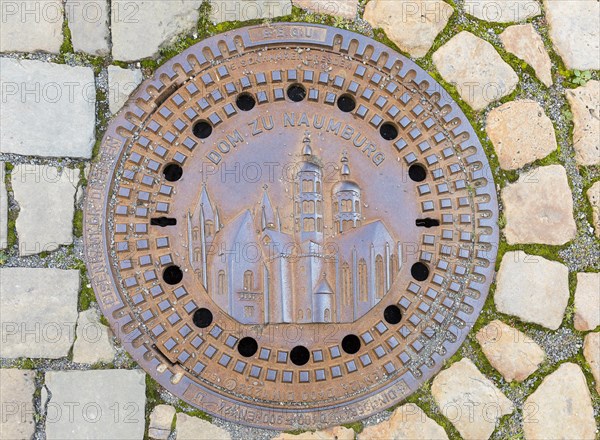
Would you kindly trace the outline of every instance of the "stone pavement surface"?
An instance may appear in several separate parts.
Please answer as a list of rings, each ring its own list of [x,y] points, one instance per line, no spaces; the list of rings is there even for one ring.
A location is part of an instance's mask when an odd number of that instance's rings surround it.
[[[46,406],[45,430],[48,440],[67,440],[96,439],[100,440],[135,439],[143,438],[145,427],[145,374],[140,370],[98,370],[96,371],[51,371],[45,374],[45,386],[42,390],[42,404]]]
[[[503,257],[497,277],[497,285],[494,297],[496,307],[500,312],[516,316],[524,321],[538,324],[556,331],[561,324],[569,298],[568,273],[567,267],[558,262],[548,260],[540,256],[528,255],[521,251],[507,252]]]
[[[551,72],[551,60],[544,46],[542,38],[532,25],[528,24],[516,25],[508,27],[500,34],[501,41],[506,50],[528,63],[535,71],[538,78],[549,88],[553,83]]]
[[[36,0],[20,1],[0,0],[0,91],[0,324],[2,340],[0,346],[0,438],[87,438],[140,439],[145,437],[159,439],[324,439],[456,438],[499,439],[597,438],[600,421],[600,339],[599,326],[600,214],[600,81],[600,3],[595,0],[466,0],[462,2],[390,0],[296,0],[260,1],[212,0],[201,8],[202,0]],[[491,299],[455,361],[418,391],[413,403],[404,402],[392,412],[354,425],[360,432],[342,426],[296,434],[261,431],[218,420],[208,421],[182,412],[183,402],[170,399],[150,380],[146,383],[156,405],[147,410],[145,376],[122,351],[96,313],[83,265],[80,236],[83,169],[88,171],[94,145],[112,114],[117,113],[140,82],[164,61],[164,50],[172,54],[199,36],[239,25],[230,21],[281,19],[292,12],[295,19],[321,24],[327,20],[311,13],[331,14],[327,22],[352,30],[389,39],[445,84],[475,125],[493,161],[491,170],[501,199],[501,257]],[[583,249],[592,257],[587,263],[577,259]]]
[[[8,440],[13,439],[28,439],[32,437],[35,431],[34,410],[34,405],[33,400],[36,389],[35,382],[35,371],[14,369],[0,369],[0,412],[2,416],[0,419],[0,438]]]
[[[536,390],[527,399],[525,404],[536,411],[529,417],[524,417],[523,424],[526,439],[551,439],[558,438],[571,439],[592,440],[596,438],[597,427],[595,423],[590,393],[583,373],[578,365],[571,363],[564,363],[553,373],[546,377]]]
[[[508,244],[541,243],[551,245],[561,245],[575,238],[577,229],[573,214],[573,202],[565,168],[559,165],[551,165],[534,169],[527,173],[521,175],[518,181],[508,185],[502,190],[501,195],[505,210],[506,224],[504,231]]]
[[[520,100],[506,103],[492,110],[489,114],[486,121],[486,130],[497,154],[500,165],[503,169],[514,170],[545,157],[557,148],[553,124],[549,117],[544,113],[544,109],[537,102],[530,100]]]
[[[491,103],[509,94],[515,89],[519,79],[514,70],[500,56],[491,44],[467,31],[463,31],[456,35],[433,54],[432,59],[443,78],[448,82],[455,85],[462,99],[470,105],[474,110],[481,110]]]
[[[15,198],[21,208],[16,223],[16,229],[19,239],[19,250],[21,256],[25,256],[54,251],[62,245],[70,245],[73,241],[73,224],[75,195],[80,175],[80,170],[64,168],[62,171],[54,167],[22,164],[13,169],[11,181]]]
[[[430,0],[416,3],[409,0],[373,0],[366,4],[364,18],[375,28],[382,28],[393,42],[402,50],[417,58],[425,56],[431,47],[436,37],[444,28],[454,9],[448,4],[440,0]],[[429,14],[428,11],[436,11]]]
[[[110,340],[110,336],[108,332],[108,327],[100,322],[100,313],[94,309],[89,309],[79,313],[77,321],[76,338],[73,348],[73,362],[77,363],[92,364],[99,362],[103,362],[108,363],[113,361],[116,352]]]
[[[90,158],[95,139],[95,104],[96,94],[93,70],[88,67],[77,67],[30,60],[18,60],[1,57],[0,62],[0,86],[3,92],[3,100],[0,109],[0,153],[10,153],[33,156]]]
[[[521,382],[534,373],[545,358],[545,353],[541,347],[526,335],[518,330],[507,325],[499,320],[494,320],[484,327],[476,334],[476,338],[480,345],[486,357],[492,366],[501,373],[505,380],[509,382],[514,381]]]
[[[566,96],[573,112],[574,124],[573,142],[576,153],[575,157],[578,163],[582,165],[596,165],[600,164],[600,144],[597,139],[600,139],[600,81],[589,81],[586,85],[575,89],[567,91]]]
[[[442,371],[433,379],[431,392],[436,402],[459,432],[464,439],[488,439],[493,432],[499,418],[514,411],[513,403],[488,379],[484,376],[470,360],[465,358]]]
[[[0,346],[0,358],[18,358],[18,357],[55,359],[67,356],[74,340],[77,315],[77,299],[80,285],[79,272],[74,270],[15,268],[0,268],[0,320],[3,340]]]
[[[584,70],[591,69],[600,69],[600,2],[593,0],[577,0],[573,1],[561,0],[544,0],[544,5],[548,22],[550,36],[557,51],[563,60],[567,68]]]
[[[5,163],[0,160],[0,249],[6,248],[8,244],[8,194],[6,189],[5,178]]]

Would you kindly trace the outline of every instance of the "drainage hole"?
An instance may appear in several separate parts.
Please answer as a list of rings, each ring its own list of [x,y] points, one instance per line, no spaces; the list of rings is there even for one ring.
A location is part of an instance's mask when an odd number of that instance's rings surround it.
[[[200,139],[204,139],[208,138],[211,134],[213,130],[213,129],[210,123],[206,121],[200,121],[195,124],[194,125],[192,130],[194,135],[195,136]]]
[[[418,262],[411,267],[411,274],[414,279],[418,281],[424,281],[428,278],[429,274],[429,269],[424,263]]]
[[[422,227],[429,228],[439,226],[440,224],[439,220],[430,218],[426,218],[424,219],[417,219],[416,222],[416,226],[418,227]]]
[[[293,84],[288,88],[287,92],[288,98],[294,102],[299,102],[305,99],[307,93],[305,88],[302,85],[298,84]]]
[[[398,135],[398,130],[396,126],[394,124],[387,122],[382,125],[380,129],[380,133],[382,137],[386,140],[394,140]]]
[[[195,311],[192,317],[194,325],[200,328],[205,328],[211,325],[213,319],[213,315],[211,311],[205,308],[200,308]]]
[[[255,99],[251,94],[247,93],[243,93],[238,96],[236,100],[236,104],[239,109],[243,111],[249,111],[253,109],[254,108],[256,104],[256,100]]]
[[[291,350],[290,355],[290,359],[293,364],[299,366],[305,365],[309,361],[310,357],[310,352],[306,347],[302,346],[296,346]]]
[[[177,266],[173,265],[166,268],[163,272],[163,279],[167,284],[171,285],[175,285],[181,282],[183,278],[183,271]]]
[[[340,96],[337,101],[338,108],[342,111],[345,112],[350,112],[354,110],[356,106],[356,102],[354,98],[350,95],[345,94],[345,95]]]
[[[384,311],[384,320],[390,324],[397,324],[401,321],[402,317],[402,315],[401,311],[399,307],[395,305],[391,305],[387,307],[386,307]]]
[[[183,169],[180,165],[176,164],[169,164],[165,166],[163,170],[163,174],[166,180],[170,182],[175,182],[181,179],[181,178],[183,174]]]
[[[426,179],[426,174],[427,176],[426,170],[422,165],[418,164],[415,164],[409,167],[409,176],[411,180],[417,182],[421,182]]]
[[[353,334],[345,336],[342,340],[341,346],[344,351],[349,354],[355,354],[360,350],[361,344],[359,337]]]
[[[174,226],[177,224],[177,220],[173,218],[159,217],[161,218],[153,218],[150,220],[150,224],[154,226],[166,227],[167,226]]]
[[[238,351],[242,356],[247,357],[251,357],[257,352],[258,348],[258,343],[254,338],[250,337],[244,337],[239,341],[238,346]]]

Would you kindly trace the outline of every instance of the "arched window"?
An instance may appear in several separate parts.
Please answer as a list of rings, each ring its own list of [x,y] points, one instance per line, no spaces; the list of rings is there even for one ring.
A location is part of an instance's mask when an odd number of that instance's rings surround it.
[[[385,291],[385,277],[383,257],[377,254],[375,264],[375,278],[376,298],[383,298]]]
[[[317,202],[317,214],[322,214],[322,202],[323,201],[319,200]]]
[[[214,229],[214,225],[213,221],[209,220],[208,219],[205,223],[205,232],[207,236],[212,236],[213,234]]]
[[[302,183],[302,192],[305,193],[309,193],[314,191],[314,185],[313,181],[309,180],[303,180]]]
[[[350,212],[352,211],[352,207],[353,205],[351,200],[342,200],[342,211],[345,212]]]
[[[342,300],[344,305],[352,305],[352,298],[353,294],[352,289],[352,273],[349,265],[346,261],[342,265]]]
[[[364,302],[368,301],[368,282],[367,265],[365,259],[360,259],[358,267],[359,294],[360,301]]]
[[[318,181],[316,183],[316,192],[320,193],[321,191],[321,183],[322,182]]]
[[[246,270],[244,274],[244,290],[247,291],[252,291],[254,288],[254,279],[253,272],[249,270]]]
[[[200,240],[200,230],[198,226],[197,226],[192,229],[192,239],[196,241]]]
[[[393,282],[397,271],[398,271],[398,264],[397,257],[394,253],[390,257],[390,284]]]
[[[298,320],[300,321],[304,319],[303,311],[304,310],[300,309],[298,311]]]
[[[224,295],[226,292],[227,288],[226,275],[224,270],[220,270],[218,273],[217,282],[217,290],[219,295]]]
[[[306,214],[314,214],[315,212],[315,202],[313,201],[304,201],[303,204],[303,213]]]
[[[334,203],[333,211],[334,209],[334,214],[337,214],[339,211],[339,204],[336,200]]]
[[[360,204],[358,200],[356,201],[355,202],[355,211],[356,213],[360,212]]]
[[[201,259],[201,249],[199,248],[195,248],[193,254],[194,262],[199,262]]]
[[[303,228],[304,232],[314,232],[315,230],[315,219],[313,218],[305,218],[304,221]]]
[[[323,230],[323,221],[321,217],[318,217],[317,220],[317,232],[322,232]]]
[[[330,311],[327,307],[324,312],[324,322],[330,322],[331,318],[330,317]]]

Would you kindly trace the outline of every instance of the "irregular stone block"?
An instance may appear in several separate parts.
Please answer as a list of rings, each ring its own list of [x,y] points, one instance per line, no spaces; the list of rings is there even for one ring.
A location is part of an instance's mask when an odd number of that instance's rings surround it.
[[[595,231],[596,236],[600,238],[600,180],[599,182],[594,183],[587,192],[587,195],[592,208],[592,214]]]
[[[577,285],[575,293],[575,299],[574,303],[575,307],[574,324],[575,329],[582,331],[592,330],[600,325],[600,273],[577,273]]]
[[[82,52],[97,56],[107,56],[109,52],[108,4],[107,0],[66,0],[65,7],[74,50],[78,52]]]
[[[585,86],[572,90],[566,90],[566,96],[573,113],[574,132],[573,133],[573,144],[575,151],[575,157],[578,164],[589,166],[590,165],[600,165],[600,82],[595,80],[588,82]]]
[[[485,21],[505,23],[525,21],[530,18],[541,14],[541,10],[539,2],[535,0],[465,0],[464,4],[465,12],[478,18]]]
[[[553,83],[551,72],[551,60],[544,46],[543,40],[532,25],[528,24],[510,26],[503,31],[500,35],[502,43],[507,50],[530,65],[534,70],[538,78],[549,88]]]
[[[594,333],[590,333],[585,337],[584,342],[584,347],[583,352],[586,360],[590,366],[595,382],[595,387],[597,392],[600,393],[600,333],[596,332]]]
[[[76,339],[73,348],[73,362],[88,364],[93,364],[99,362],[112,362],[116,353],[109,336],[108,327],[104,325],[100,322],[100,314],[94,309],[89,309],[79,313],[76,332]]]
[[[432,440],[446,440],[449,438],[443,428],[430,418],[415,404],[410,403],[397,408],[393,413],[389,420],[365,428],[358,436],[358,440],[391,439]]]
[[[0,416],[0,438],[5,439],[28,439],[32,437],[35,431],[35,422],[33,417],[35,412],[33,401],[35,389],[35,372],[30,370],[8,369],[0,369],[0,401],[2,418]]]
[[[87,67],[74,67],[38,61],[0,58],[0,70],[2,74],[0,84],[3,94],[0,115],[0,152],[32,156],[90,158],[95,140],[95,114],[96,94],[93,70]]]
[[[171,427],[176,411],[174,407],[170,405],[166,405],[158,405],[151,411],[149,423],[148,435],[151,439],[158,440],[167,440],[171,432]]]
[[[67,356],[73,343],[77,316],[77,305],[80,282],[79,270],[71,270],[19,268],[0,268],[0,308],[2,312],[0,319],[3,339],[0,349],[0,358],[17,358],[22,357],[55,359]]]
[[[143,80],[143,76],[141,70],[137,69],[133,70],[125,69],[115,66],[109,66],[108,69],[109,93],[109,108],[112,114],[116,114],[124,105],[131,94]]]
[[[349,19],[355,19],[358,11],[358,0],[293,0],[294,5],[316,14],[324,14],[342,17]]]
[[[266,0],[210,0],[211,12],[210,18],[213,23],[220,23],[228,21],[243,21],[261,19],[268,19],[291,14],[292,10],[292,4],[291,0],[276,0],[278,1]]]
[[[207,421],[181,413],[177,413],[176,420],[176,436],[177,440],[231,440],[231,437],[229,433],[223,429],[216,426]]]

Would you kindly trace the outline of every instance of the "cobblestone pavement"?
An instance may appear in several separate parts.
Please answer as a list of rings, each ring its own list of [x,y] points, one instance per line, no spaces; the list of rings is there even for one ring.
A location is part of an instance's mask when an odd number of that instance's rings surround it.
[[[142,439],[349,439],[432,438],[503,439],[598,438],[600,421],[600,229],[598,209],[600,193],[600,3],[595,0],[422,0],[328,0],[224,1],[50,0],[25,2],[0,0],[0,83],[0,359],[0,439]],[[141,371],[125,352],[99,312],[82,257],[82,204],[87,174],[108,121],[122,106],[131,92],[163,62],[203,38],[235,27],[263,22],[296,21],[327,24],[369,35],[412,57],[450,92],[474,126],[486,150],[501,201],[500,238],[496,277],[487,302],[464,345],[440,373],[398,407],[350,425],[313,433],[282,433],[255,429],[213,418],[173,397]]]

